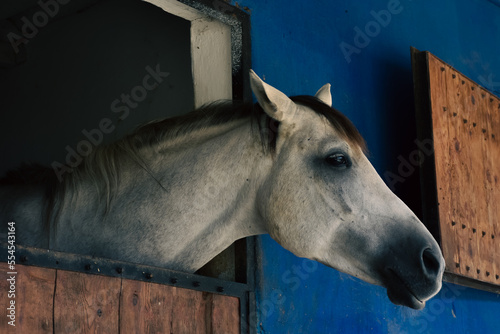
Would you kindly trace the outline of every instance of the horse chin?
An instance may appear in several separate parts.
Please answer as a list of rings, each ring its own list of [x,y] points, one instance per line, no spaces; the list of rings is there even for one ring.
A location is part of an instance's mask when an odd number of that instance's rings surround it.
[[[417,298],[414,294],[409,291],[402,291],[398,289],[388,288],[387,290],[387,294],[391,302],[397,305],[400,305],[412,308],[413,309],[420,310],[425,307],[425,302]]]
[[[393,275],[390,275],[385,285],[389,299],[393,304],[409,307],[413,309],[420,310],[425,307],[425,301],[416,296],[415,294],[400,277],[396,274],[392,272]]]

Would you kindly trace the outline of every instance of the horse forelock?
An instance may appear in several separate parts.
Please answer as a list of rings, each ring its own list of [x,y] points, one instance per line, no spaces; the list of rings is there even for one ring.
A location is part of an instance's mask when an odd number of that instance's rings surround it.
[[[294,96],[290,98],[296,103],[307,107],[314,111],[317,114],[324,117],[328,121],[344,140],[359,147],[363,153],[367,153],[367,148],[364,139],[351,121],[346,116],[336,109],[327,105],[317,98],[313,96],[302,95],[300,96]]]

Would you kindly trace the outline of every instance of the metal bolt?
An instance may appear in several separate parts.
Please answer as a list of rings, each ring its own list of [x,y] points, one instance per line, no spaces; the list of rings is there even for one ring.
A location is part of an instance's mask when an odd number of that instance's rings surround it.
[[[452,226],[455,226],[456,224],[455,220],[454,222],[453,220],[451,223]]]
[[[480,272],[480,269],[477,269],[477,274],[480,274],[481,270]]]
[[[474,228],[472,229],[473,233],[476,233],[476,229]]]
[[[178,281],[178,279],[176,278],[171,278],[170,281],[172,284],[176,284]]]
[[[465,229],[466,227],[466,225],[464,224],[462,224],[462,229]]]
[[[89,271],[89,270],[93,269],[92,268],[91,264],[86,264],[85,266],[85,270]]]
[[[452,74],[452,78],[456,78],[456,74]]]
[[[153,274],[151,273],[145,273],[146,280],[147,279],[151,279],[153,276]]]
[[[486,234],[486,232],[482,231],[482,236],[483,238]]]
[[[201,285],[200,282],[196,281],[195,281],[191,284],[195,287],[199,287]]]
[[[122,274],[123,272],[123,268],[119,267],[118,268],[117,266],[116,271],[118,274]]]
[[[460,264],[458,263],[455,264],[457,269],[458,268],[460,267]]]
[[[219,288],[218,286],[216,290],[218,290],[216,291],[221,293],[224,292],[224,288],[219,286]]]
[[[102,310],[100,309],[97,310],[97,314],[100,318],[102,315]]]
[[[486,271],[486,276],[490,276],[490,272]]]
[[[470,271],[470,267],[468,266],[466,266],[466,270],[469,271]]]
[[[27,256],[25,255],[24,255],[20,257],[20,262],[27,262],[28,260]]]

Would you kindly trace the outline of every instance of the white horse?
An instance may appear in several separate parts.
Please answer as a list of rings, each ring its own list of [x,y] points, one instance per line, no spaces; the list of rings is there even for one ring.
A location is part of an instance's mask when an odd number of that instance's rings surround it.
[[[385,286],[391,302],[419,309],[441,288],[444,263],[438,244],[410,209],[388,189],[364,154],[364,141],[350,121],[331,106],[330,84],[323,86],[315,96],[289,97],[264,82],[252,71],[250,84],[259,103],[252,105],[237,105],[229,102],[209,105],[183,116],[147,124],[122,140],[93,152],[59,184],[53,170],[12,172],[0,182],[0,216],[3,222],[16,221],[18,244],[165,267],[186,272],[194,272],[239,238],[267,233],[285,248],[301,257],[306,257],[374,284]]]

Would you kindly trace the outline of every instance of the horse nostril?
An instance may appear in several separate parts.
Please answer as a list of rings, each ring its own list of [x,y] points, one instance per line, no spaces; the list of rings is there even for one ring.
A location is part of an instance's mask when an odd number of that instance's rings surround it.
[[[422,255],[422,259],[424,268],[423,268],[426,273],[430,276],[436,276],[440,274],[442,267],[442,261],[440,261],[440,254],[436,252],[432,249],[431,248],[427,248],[423,251]]]

